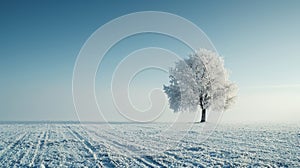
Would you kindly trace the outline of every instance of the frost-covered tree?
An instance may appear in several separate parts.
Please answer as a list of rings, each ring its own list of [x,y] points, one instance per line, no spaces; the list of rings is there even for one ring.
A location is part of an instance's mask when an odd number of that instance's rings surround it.
[[[174,110],[174,112],[185,111],[198,111],[200,108],[202,112],[201,122],[205,122],[206,118],[206,113],[208,109],[213,108],[221,111],[227,109],[234,103],[236,96],[237,90],[237,86],[228,79],[229,73],[224,67],[224,62],[222,58],[215,52],[204,49],[201,49],[189,55],[188,59],[181,60],[175,63],[175,67],[170,69],[170,86],[164,86],[164,90],[167,95],[169,99],[170,108]]]

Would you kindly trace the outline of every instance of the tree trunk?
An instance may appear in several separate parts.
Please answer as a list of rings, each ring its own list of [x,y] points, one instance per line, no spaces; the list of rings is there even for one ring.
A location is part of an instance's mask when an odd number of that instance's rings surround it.
[[[202,109],[202,115],[200,123],[201,122],[205,122],[206,120],[206,109]]]

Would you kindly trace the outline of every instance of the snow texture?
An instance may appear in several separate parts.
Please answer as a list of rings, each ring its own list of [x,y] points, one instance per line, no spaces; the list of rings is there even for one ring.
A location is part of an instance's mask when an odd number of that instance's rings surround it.
[[[220,125],[210,137],[204,142],[199,142],[197,137],[201,132],[202,124],[195,124],[193,127],[181,141],[175,141],[172,137],[161,139],[157,136],[151,137],[161,131],[167,125],[162,123],[142,124],[115,123],[110,125],[106,124],[85,124],[85,125],[65,123],[2,123],[0,126],[0,163],[1,167],[300,167],[300,149],[299,142],[300,136],[299,125],[283,124],[280,125],[270,124],[265,125],[261,124],[252,125],[224,124]],[[154,152],[138,155],[130,155],[138,148],[150,149]],[[166,147],[173,143],[178,143],[177,147],[172,149]],[[147,141],[146,146],[140,146],[140,141]]]
[[[188,59],[178,61],[173,68],[170,69],[170,86],[164,86],[165,93],[168,95],[169,99],[170,108],[174,110],[174,112],[183,111],[197,111],[199,106],[203,109],[209,109],[213,111],[222,111],[228,109],[235,101],[237,93],[237,85],[229,80],[229,75],[228,71],[224,66],[224,60],[215,52],[204,49],[200,49],[192,54],[190,54]]]

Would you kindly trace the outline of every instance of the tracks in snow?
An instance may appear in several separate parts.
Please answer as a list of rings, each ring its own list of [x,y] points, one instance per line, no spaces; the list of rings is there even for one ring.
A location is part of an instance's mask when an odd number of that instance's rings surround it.
[[[86,150],[93,156],[94,160],[97,160],[97,156],[95,152],[96,151],[95,147],[93,147],[89,141],[88,141],[76,131],[71,129],[70,126],[67,127],[69,130],[74,136],[75,137],[81,142],[82,142],[85,147]]]
[[[56,158],[54,163],[61,165],[68,165],[72,167],[81,167],[75,165],[99,167],[130,167],[134,166],[143,167],[168,167],[170,163],[183,161],[184,160],[175,154],[165,153],[154,156],[155,153],[152,153],[140,155],[135,153],[137,150],[141,151],[146,146],[142,146],[129,139],[123,139],[123,135],[119,135],[119,132],[110,131],[102,128],[97,125],[84,127],[77,125],[45,125],[41,126],[37,125],[26,128],[30,131],[24,130],[27,133],[20,134],[16,141],[11,143],[6,149],[1,151],[0,160],[4,164],[8,157],[10,159],[9,164],[5,164],[11,166],[17,165],[25,167],[49,166],[54,161],[50,158]],[[73,158],[71,157],[82,158],[82,160],[77,160],[75,163],[69,159]],[[52,148],[56,149],[57,153],[49,157],[49,152],[53,152]],[[163,160],[168,157],[168,162]],[[63,152],[68,149],[68,153]],[[11,159],[12,155],[16,156],[12,159]],[[151,144],[151,140],[147,140]],[[134,134],[129,136],[135,136]]]
[[[25,133],[21,133],[17,138],[16,141],[15,141],[8,145],[6,149],[1,152],[0,160],[0,164],[3,165],[9,165],[7,166],[12,167],[14,165],[11,159],[12,158],[16,158],[20,159],[23,155],[22,156],[22,152],[26,152],[24,151],[20,151],[22,148],[22,143],[24,140],[26,136],[28,136],[29,135]]]
[[[105,130],[94,130],[98,128],[96,127],[85,127],[85,129],[88,133],[90,137],[91,136],[98,139],[97,140],[97,141],[103,143],[103,144],[111,149],[111,152],[115,153],[115,155],[119,155],[120,158],[120,155],[123,159],[126,158],[135,165],[137,165],[143,167],[166,167],[166,165],[155,160],[152,156],[148,155],[139,155],[139,153],[135,153],[136,149],[134,148],[140,148],[144,147],[136,143],[130,142],[128,140],[124,139],[120,136],[113,134],[109,131]]]
[[[39,162],[41,162],[41,158],[38,156],[41,156],[41,151],[43,148],[45,141],[45,139],[46,135],[44,131],[43,132],[42,131],[38,137],[38,140],[36,146],[33,148],[35,149],[34,152],[33,157],[32,155],[31,161],[29,165],[31,167],[38,164],[43,164]]]
[[[151,138],[148,133],[154,134],[162,128],[161,126],[147,125],[128,125],[120,124],[114,125],[120,129],[110,129],[104,125],[97,125],[57,124],[17,124],[17,125],[0,125],[0,167],[99,167],[212,167],[216,166],[225,167],[300,167],[298,155],[300,149],[294,146],[299,143],[299,127],[290,127],[286,126],[277,130],[272,127],[252,127],[244,127],[240,128],[232,127],[226,127],[219,129],[204,143],[197,141],[197,128],[189,133],[189,137],[182,140],[177,149],[164,150],[167,146],[167,144],[176,142],[175,138]],[[150,152],[141,153],[136,154],[136,151],[143,151],[143,148]],[[157,149],[161,151],[160,153],[154,153]],[[157,148],[152,149],[155,144]]]

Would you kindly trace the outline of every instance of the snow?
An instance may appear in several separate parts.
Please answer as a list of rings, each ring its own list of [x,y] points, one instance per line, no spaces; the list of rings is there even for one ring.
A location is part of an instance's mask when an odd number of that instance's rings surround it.
[[[184,132],[176,131],[166,136],[165,131],[169,125],[165,123],[158,123],[140,124],[116,123],[110,124],[104,123],[98,124],[92,123],[83,125],[72,123],[4,123],[0,125],[0,165],[4,167],[119,167],[249,167],[300,167],[300,129],[299,125],[291,124],[221,124],[203,143],[198,139],[202,132],[202,124],[196,124],[188,131],[185,137],[178,139]]]
[[[212,111],[220,111],[227,110],[230,106],[234,104],[236,97],[238,88],[237,85],[229,80],[229,75],[228,71],[224,66],[224,60],[215,52],[208,50],[204,49],[200,49],[194,53],[190,54],[188,59],[180,60],[175,63],[175,67],[170,68],[169,72],[170,76],[170,86],[164,86],[164,92],[168,95],[170,107],[174,112],[181,111],[198,111],[198,106],[200,106],[202,110],[205,109],[209,109]]]

